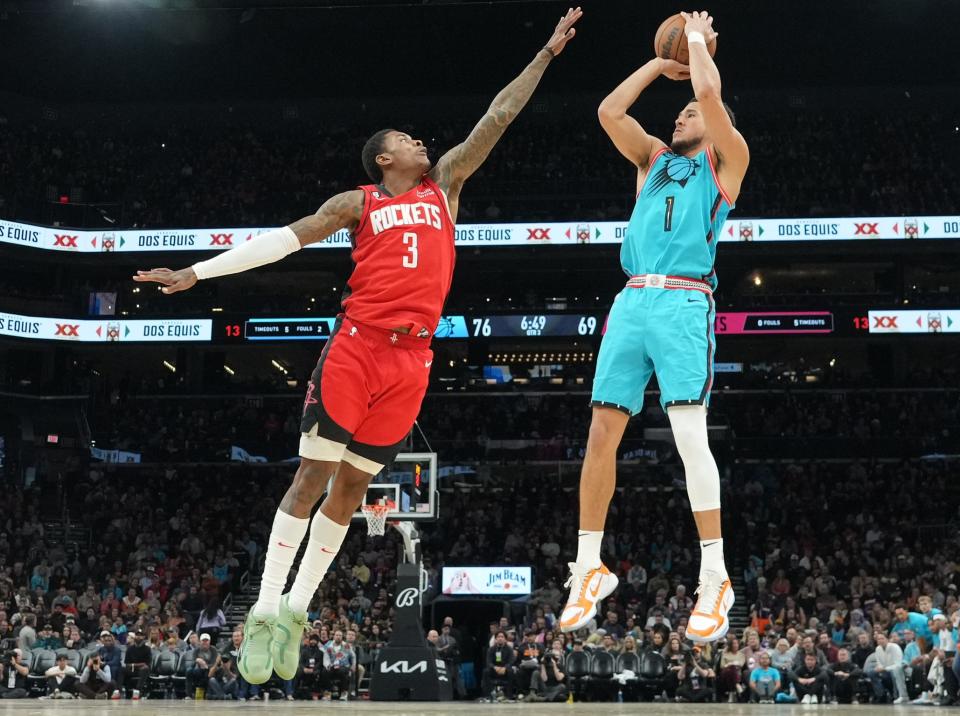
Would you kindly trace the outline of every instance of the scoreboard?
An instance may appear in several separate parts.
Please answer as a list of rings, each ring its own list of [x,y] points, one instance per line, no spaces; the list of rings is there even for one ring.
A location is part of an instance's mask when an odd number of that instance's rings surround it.
[[[602,336],[606,328],[607,314],[603,312],[579,313],[543,312],[536,313],[477,315],[443,315],[433,336],[437,339],[582,338],[587,339]],[[858,323],[851,317],[843,322],[843,331],[838,330],[834,313],[823,311],[801,312],[720,312],[716,315],[715,332],[720,335],[743,335],[826,334],[855,332]],[[234,342],[316,340],[326,340],[332,334],[336,317],[302,317],[298,318],[252,318],[221,323],[216,332],[217,339]]]

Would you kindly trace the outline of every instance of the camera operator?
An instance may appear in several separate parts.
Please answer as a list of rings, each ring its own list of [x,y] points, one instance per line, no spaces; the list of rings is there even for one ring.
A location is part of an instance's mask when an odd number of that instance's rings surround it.
[[[117,686],[113,681],[110,666],[105,663],[98,653],[90,657],[76,685],[76,691],[86,699],[107,699],[112,692],[117,690]]]
[[[708,686],[708,680],[714,678],[715,674],[713,670],[702,655],[702,651],[700,645],[694,645],[691,650],[687,652],[685,661],[679,676],[680,685],[677,689],[677,696],[681,701],[702,702],[710,700],[713,696],[714,690]]]
[[[0,662],[0,698],[24,698],[28,695],[27,688],[27,677],[29,673],[29,667],[22,662],[22,651],[19,647],[5,653],[3,658]]]
[[[530,692],[528,700],[536,702],[564,702],[567,698],[567,688],[564,683],[565,675],[562,670],[563,664],[563,644],[559,639],[555,639],[552,643],[550,648],[539,658],[539,669],[532,675]]]

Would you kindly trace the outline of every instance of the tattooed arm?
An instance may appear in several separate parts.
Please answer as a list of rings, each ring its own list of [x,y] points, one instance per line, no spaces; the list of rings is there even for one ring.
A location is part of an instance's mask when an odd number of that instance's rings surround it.
[[[296,235],[302,247],[325,239],[340,230],[346,228],[352,231],[356,229],[363,210],[364,195],[362,190],[357,189],[337,194],[326,201],[315,214],[304,218],[288,226]]]
[[[163,268],[137,272],[132,279],[138,282],[156,282],[163,285],[162,293],[169,294],[189,289],[199,280],[237,273],[279,260],[309,244],[323,240],[343,228],[356,229],[363,210],[364,196],[362,190],[353,190],[336,195],[325,202],[315,214],[304,218],[285,227],[262,234],[215,257],[178,271]]]
[[[578,7],[570,10],[560,20],[551,38],[525,70],[496,96],[485,114],[464,142],[456,146],[442,156],[430,174],[447,195],[454,219],[456,218],[458,199],[464,181],[478,169],[507,128],[530,99],[551,59],[560,54],[569,40],[575,35],[574,23],[582,16],[582,10]]]

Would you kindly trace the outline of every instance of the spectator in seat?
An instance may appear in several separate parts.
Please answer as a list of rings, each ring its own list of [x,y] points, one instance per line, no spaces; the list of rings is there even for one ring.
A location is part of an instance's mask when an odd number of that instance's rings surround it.
[[[890,635],[896,633],[902,636],[903,632],[909,629],[913,631],[916,637],[923,638],[929,645],[931,636],[927,617],[920,613],[908,611],[904,604],[898,604],[894,610],[895,622],[890,631]]]
[[[751,672],[749,676],[749,686],[751,693],[751,700],[761,703],[773,703],[776,695],[782,685],[782,679],[779,670],[772,666],[772,660],[770,654],[762,651],[758,656],[758,664]]]
[[[666,646],[662,651],[662,655],[666,661],[666,675],[664,689],[669,700],[674,700],[687,662],[687,654],[678,636],[672,634]]]
[[[869,633],[864,632],[858,635],[856,645],[851,653],[851,659],[859,668],[863,669],[866,661],[869,656],[875,652],[875,645],[873,644]]]
[[[134,698],[147,691],[152,661],[152,654],[150,646],[146,642],[146,634],[141,630],[137,630],[133,636],[133,644],[128,646],[125,654],[123,670],[124,676],[123,682],[131,686],[134,690]]]
[[[831,637],[831,635],[826,632],[822,632],[818,635],[817,644],[817,648],[824,656],[828,664],[836,663],[838,656],[838,650]]]
[[[347,630],[345,637],[345,641],[350,648],[354,655],[354,675],[351,681],[350,692],[354,697],[358,697],[359,684],[363,680],[365,672],[365,667],[359,663],[358,634],[356,628],[352,628]],[[454,683],[456,683],[456,676],[454,676]]]
[[[59,636],[54,632],[52,624],[46,623],[40,631],[34,647],[36,650],[45,649],[53,651],[63,648],[63,643]]]
[[[97,654],[90,656],[76,686],[76,691],[83,697],[89,699],[107,699],[111,693],[119,694],[118,687],[111,679],[112,674],[110,666]]]
[[[105,631],[100,633],[100,639],[101,645],[97,652],[102,664],[109,668],[110,682],[117,684],[115,690],[121,689],[123,685],[122,653],[116,644],[113,634],[109,631]]]
[[[793,672],[792,681],[798,697],[803,704],[816,704],[825,701],[825,689],[828,676],[826,670],[818,662],[816,654],[804,651],[802,664]]]
[[[47,679],[48,695],[52,695],[55,699],[61,693],[68,693],[73,694],[75,691],[75,685],[78,675],[76,669],[68,664],[68,659],[66,654],[62,653],[58,655],[56,665],[51,667],[45,671],[44,675]]]
[[[301,670],[299,688],[312,694],[321,693],[324,687],[323,679],[324,671],[323,663],[324,655],[322,648],[319,644],[319,634],[311,633],[307,639],[307,643],[301,650],[300,666]]]
[[[874,636],[875,644],[876,666],[874,671],[868,674],[873,687],[875,700],[879,703],[886,703],[892,698],[895,704],[907,703],[908,699],[903,664],[903,653],[900,646],[890,641],[882,631],[877,631]],[[893,697],[895,691],[896,698]]]
[[[859,635],[862,633],[869,635],[872,631],[870,623],[866,620],[861,609],[851,609],[849,617],[849,624],[845,636],[846,640],[854,644],[859,643]]]
[[[838,653],[837,661],[828,667],[828,672],[830,684],[830,691],[839,704],[851,704],[857,691],[857,682],[863,672],[851,659],[850,651],[845,648],[841,648]]]
[[[24,615],[23,620],[23,625],[20,630],[18,637],[18,648],[25,651],[32,651],[38,638],[38,635],[35,629],[36,623],[36,614],[29,613]]]
[[[735,635],[728,634],[725,645],[721,651],[717,674],[717,698],[720,703],[725,699],[732,703],[736,703],[743,690],[741,683],[741,674],[746,664],[746,658],[739,646],[739,641]]]
[[[217,650],[211,643],[210,635],[206,633],[199,636],[199,645],[195,650],[195,666],[186,672],[186,698],[191,699],[195,697],[198,689],[206,687],[210,677],[216,667],[219,654]]]
[[[329,699],[334,686],[338,689],[340,701],[345,701],[349,699],[350,685],[355,671],[356,657],[351,647],[344,640],[342,631],[338,629],[334,632],[333,639],[324,647],[324,666],[326,678],[326,688],[325,699]]]
[[[220,601],[218,596],[214,596],[209,599],[205,608],[201,613],[196,623],[195,631],[201,635],[205,633],[210,635],[212,642],[216,642],[219,637],[220,631],[226,623],[226,619],[224,614],[220,607]]]
[[[240,684],[239,675],[234,661],[229,653],[217,656],[216,661],[212,669],[207,684],[207,699],[219,700],[238,699],[242,698],[239,690]]]
[[[607,634],[612,636],[618,641],[622,639],[625,633],[625,630],[623,625],[619,623],[619,617],[616,611],[611,610],[607,612],[606,619],[600,628],[604,629]]]
[[[693,607],[693,600],[687,595],[685,585],[678,584],[674,595],[669,599],[668,606],[668,614],[672,622],[682,615],[689,615]]]
[[[712,688],[710,688],[709,681],[714,678],[715,674],[704,655],[701,646],[695,644],[687,655],[683,670],[680,676],[680,683],[676,694],[678,700],[686,702],[704,702],[710,700],[714,693]]]
[[[536,634],[533,630],[529,629],[524,632],[524,639],[516,646],[517,656],[517,687],[520,694],[530,691],[532,675],[540,669],[540,658],[543,652],[543,646],[536,641]]]
[[[130,587],[122,600],[122,610],[125,615],[129,617],[135,617],[139,611],[141,600],[134,587]]]
[[[508,699],[514,694],[513,681],[515,654],[513,648],[508,645],[505,632],[499,629],[494,638],[494,645],[488,648],[483,676],[483,693],[491,695],[491,700],[495,700],[495,686],[500,685]]]

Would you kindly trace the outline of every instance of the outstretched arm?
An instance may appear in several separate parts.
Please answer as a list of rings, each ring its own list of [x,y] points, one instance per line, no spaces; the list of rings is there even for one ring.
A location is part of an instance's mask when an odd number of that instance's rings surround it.
[[[560,20],[551,38],[530,64],[508,85],[496,96],[485,114],[464,142],[454,147],[440,158],[430,175],[448,195],[451,201],[455,200],[464,181],[478,169],[507,128],[523,108],[531,97],[551,59],[560,54],[569,40],[575,36],[574,24],[582,15],[582,10],[578,7],[570,10]]]
[[[362,214],[364,197],[362,190],[352,190],[334,196],[324,203],[316,213],[279,229],[258,236],[211,259],[177,271],[162,268],[139,272],[131,278],[138,282],[156,282],[164,285],[163,293],[170,294],[189,289],[199,280],[241,272],[279,260],[305,246],[322,240],[344,228],[355,229]]]
[[[690,55],[690,77],[693,88],[706,129],[719,161],[718,171],[726,192],[735,199],[749,163],[749,151],[743,136],[737,131],[724,106],[721,96],[721,83],[719,71],[707,49],[707,43],[717,36],[712,26],[713,18],[704,12],[681,13],[686,21],[685,27]]]
[[[678,62],[657,57],[649,61],[628,77],[603,100],[598,109],[598,115],[601,125],[619,151],[641,170],[645,170],[653,153],[665,146],[662,141],[646,133],[637,120],[626,113],[637,100],[640,94],[661,74],[673,80],[684,80],[690,78],[689,67]]]

